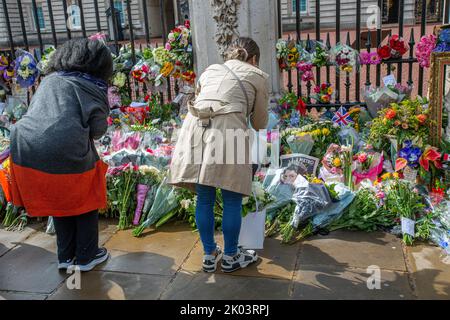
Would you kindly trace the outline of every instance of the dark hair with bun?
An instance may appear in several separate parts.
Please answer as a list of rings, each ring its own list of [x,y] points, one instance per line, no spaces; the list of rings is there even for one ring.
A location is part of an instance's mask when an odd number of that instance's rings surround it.
[[[235,59],[246,62],[256,56],[256,62],[259,63],[260,57],[260,51],[259,47],[256,42],[252,39],[247,37],[240,37],[233,41],[225,54],[225,61]]]
[[[113,71],[113,61],[111,53],[108,47],[98,40],[80,39],[73,39],[66,42],[54,52],[50,59],[48,67],[49,72],[62,71],[79,71],[101,79],[107,81],[112,77]]]

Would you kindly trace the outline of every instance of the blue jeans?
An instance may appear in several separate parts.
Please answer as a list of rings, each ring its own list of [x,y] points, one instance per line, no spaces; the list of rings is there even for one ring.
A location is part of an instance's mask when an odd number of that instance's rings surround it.
[[[203,244],[205,254],[212,254],[216,249],[217,245],[214,239],[215,224],[214,213],[214,207],[216,199],[216,188],[197,184],[196,188],[197,194],[196,217],[196,222],[200,235],[201,240]],[[224,255],[234,256],[237,252],[238,242],[242,219],[241,215],[243,194],[228,191],[222,189],[223,205],[223,210],[222,229],[224,237]]]

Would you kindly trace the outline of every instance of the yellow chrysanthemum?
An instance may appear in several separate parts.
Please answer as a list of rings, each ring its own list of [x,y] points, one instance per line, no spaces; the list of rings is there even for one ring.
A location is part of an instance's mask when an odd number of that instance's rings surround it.
[[[386,180],[390,178],[391,177],[391,173],[388,172],[386,173],[381,176],[382,180]]]
[[[393,175],[393,176],[395,179],[399,179],[399,173],[398,172],[394,172]]]
[[[330,96],[333,92],[333,91],[332,87],[329,87],[327,91],[327,92]]]
[[[166,62],[161,70],[161,73],[164,77],[168,77],[170,74],[174,69],[174,67],[172,63],[168,62]]]
[[[326,136],[330,134],[330,130],[327,128],[323,128],[322,130],[322,134]]]
[[[340,167],[342,164],[341,159],[338,157],[337,157],[333,159],[332,164],[336,167]]]

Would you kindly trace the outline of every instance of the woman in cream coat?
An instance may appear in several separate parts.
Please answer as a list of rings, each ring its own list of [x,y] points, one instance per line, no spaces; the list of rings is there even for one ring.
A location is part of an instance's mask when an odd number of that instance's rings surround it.
[[[214,272],[220,259],[222,259],[222,271],[231,272],[245,267],[258,259],[255,252],[237,247],[241,223],[242,198],[251,194],[252,174],[252,161],[250,153],[250,136],[249,123],[254,130],[266,128],[268,117],[268,75],[258,68],[260,52],[256,43],[251,38],[238,38],[230,47],[226,56],[226,61],[224,65],[215,64],[208,67],[199,79],[196,100],[191,106],[181,129],[170,168],[169,183],[191,189],[197,193],[196,220],[205,253],[202,269],[207,272]],[[214,207],[217,188],[221,189],[223,200],[223,212],[222,229],[224,236],[224,254],[214,240]]]

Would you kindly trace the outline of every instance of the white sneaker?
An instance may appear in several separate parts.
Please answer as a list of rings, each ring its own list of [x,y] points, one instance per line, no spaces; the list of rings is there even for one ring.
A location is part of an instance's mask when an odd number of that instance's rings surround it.
[[[240,245],[238,248],[238,252],[235,256],[231,256],[225,255],[223,257],[221,267],[222,265],[222,271],[227,273],[235,271],[246,267],[252,263],[256,262],[258,259],[257,253],[253,250],[244,250]]]
[[[216,248],[215,254],[211,255],[204,255],[203,260],[203,271],[205,272],[212,273],[216,271],[219,260],[222,258],[223,254],[220,247],[218,245]]]
[[[72,266],[74,265],[75,258],[71,258],[73,259],[68,259],[67,261],[63,262],[58,262],[58,269],[61,270],[67,269]]]

